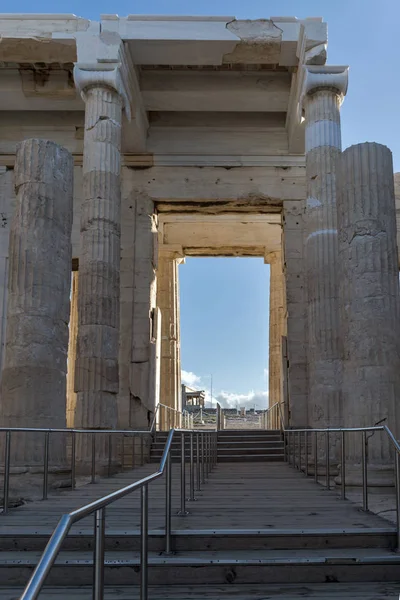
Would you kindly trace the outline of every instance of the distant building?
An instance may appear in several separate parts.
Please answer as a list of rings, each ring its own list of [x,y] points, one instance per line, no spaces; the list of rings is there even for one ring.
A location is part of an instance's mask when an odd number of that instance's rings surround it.
[[[205,404],[205,391],[203,390],[199,391],[182,384],[182,410],[189,409],[197,409],[204,408]]]

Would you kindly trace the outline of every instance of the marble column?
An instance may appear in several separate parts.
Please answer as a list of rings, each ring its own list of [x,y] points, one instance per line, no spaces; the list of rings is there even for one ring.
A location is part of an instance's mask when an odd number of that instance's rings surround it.
[[[107,429],[117,427],[117,396],[119,389],[118,357],[119,351],[120,287],[120,270],[121,188],[120,174],[121,152],[121,129],[123,102],[118,68],[109,71],[85,70],[76,66],[74,72],[75,82],[85,102],[85,122],[83,168],[83,196],[81,214],[81,247],[79,265],[78,321],[77,354],[75,370],[75,390],[76,394],[75,427]],[[82,460],[86,460],[91,449],[82,447],[79,451]]]
[[[366,143],[353,146],[344,151],[339,160],[338,173],[339,290],[343,344],[343,424],[347,427],[358,427],[386,424],[399,439],[398,417],[396,407],[400,393],[400,311],[397,244],[396,237],[396,216],[392,156],[389,149],[379,144]],[[376,433],[368,439],[369,474],[375,484],[388,482],[393,476],[393,455],[387,436],[381,433]],[[349,463],[347,475],[361,482],[361,435],[350,434],[347,438],[347,456]]]
[[[162,249],[159,254],[158,269],[157,302],[161,312],[161,362],[160,385],[160,403],[179,411],[179,403],[181,383],[180,368],[179,311],[179,279],[178,268],[183,259],[181,254],[175,252]],[[169,411],[163,411],[162,428],[175,425],[175,419],[172,419],[173,413]],[[166,412],[170,413],[170,418],[166,419]]]
[[[282,338],[285,334],[285,307],[284,278],[281,252],[275,252],[267,255],[266,259],[270,266],[270,296],[269,339],[269,406],[282,401]],[[274,422],[274,428],[279,428],[279,422]],[[274,414],[278,415],[277,410]]]
[[[0,424],[4,427],[34,427],[66,428],[66,382],[72,250],[71,239],[73,200],[73,159],[69,152],[54,143],[44,140],[28,139],[17,147],[15,170],[16,206],[10,232],[8,298],[5,358],[1,382]],[[15,434],[12,446],[11,466],[34,467],[43,464],[43,437],[35,434]],[[65,460],[65,438],[55,435],[50,439],[50,464],[61,466]]]
[[[306,227],[305,236],[305,250],[307,277],[308,309],[308,350],[309,402],[308,417],[310,426],[315,427],[339,426],[341,422],[340,386],[341,380],[337,258],[336,166],[337,159],[341,151],[340,105],[347,90],[348,71],[347,67],[307,67],[305,73],[303,100],[306,128],[306,166],[307,196],[305,216]]]
[[[0,212],[1,216],[0,237],[0,373],[3,366],[5,349],[6,337],[7,305],[7,298],[8,292],[7,288],[9,265],[9,245],[10,227],[15,206],[14,179],[14,173],[12,169],[0,166]]]

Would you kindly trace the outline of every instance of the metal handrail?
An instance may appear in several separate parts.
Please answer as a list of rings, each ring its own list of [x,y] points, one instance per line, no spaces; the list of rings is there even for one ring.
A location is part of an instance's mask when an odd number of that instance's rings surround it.
[[[43,488],[42,499],[47,500],[48,490],[49,456],[50,438],[50,434],[58,433],[71,435],[71,488],[75,490],[76,478],[76,434],[89,434],[92,440],[91,449],[91,466],[90,470],[91,478],[91,483],[95,483],[96,473],[96,436],[100,435],[105,435],[109,437],[108,461],[108,475],[111,476],[112,454],[112,449],[111,436],[118,435],[129,436],[133,438],[133,450],[136,436],[142,436],[141,443],[141,464],[143,464],[144,458],[144,443],[143,436],[151,435],[151,431],[147,430],[107,429],[53,428],[6,427],[0,427],[0,433],[5,433],[4,464],[3,495],[3,508],[2,515],[7,515],[9,506],[9,496],[11,461],[11,433],[45,433],[43,449]],[[124,467],[124,438],[122,438],[122,471]]]
[[[275,403],[271,406],[266,409],[262,412],[262,417],[264,424],[264,428],[266,429],[265,425],[266,421],[266,419],[273,410],[276,410],[278,413],[282,431],[285,429],[284,416],[283,418],[282,407],[283,401],[280,401]]]
[[[169,406],[162,403],[158,403],[151,423],[150,430],[152,433],[157,430],[157,417],[159,412],[161,408],[167,410],[167,415],[170,412],[176,413],[180,417],[179,422],[180,420],[180,427],[182,427],[182,423],[184,423],[187,415],[188,415],[187,411],[182,411],[178,409]],[[171,427],[168,418],[167,429],[168,431]],[[176,423],[172,423],[172,428],[176,428]],[[188,424],[190,425],[190,421]]]
[[[94,582],[93,599],[102,600],[104,591],[105,517],[105,508],[111,504],[139,489],[141,490],[141,563],[140,576],[141,600],[148,600],[148,485],[166,473],[166,508],[165,521],[166,553],[171,553],[171,511],[172,507],[171,496],[172,489],[171,480],[171,450],[173,438],[176,433],[181,433],[181,509],[178,514],[187,516],[186,505],[186,490],[185,477],[186,469],[185,436],[190,433],[190,500],[195,500],[194,495],[195,480],[194,467],[194,436],[197,436],[196,443],[197,491],[217,462],[217,455],[216,436],[210,437],[216,432],[203,432],[172,429],[168,435],[158,470],[154,473],[136,482],[122,488],[62,516],[47,544],[39,561],[22,595],[19,600],[36,600],[55,561],[63,543],[73,524],[95,513],[94,538]]]
[[[400,549],[400,445],[392,432],[387,425],[377,425],[372,427],[325,428],[284,429],[284,451],[287,462],[302,472],[302,434],[304,438],[304,472],[307,477],[309,473],[308,455],[309,445],[308,438],[309,434],[314,435],[314,480],[318,483],[318,434],[325,434],[325,473],[326,489],[330,491],[330,433],[341,433],[341,455],[340,459],[341,471],[341,498],[346,500],[346,475],[345,433],[362,433],[362,450],[361,461],[363,496],[363,510],[368,511],[368,432],[384,431],[388,437],[395,451],[395,459],[394,463],[397,527],[397,549]],[[297,462],[296,459],[296,434],[297,436]]]

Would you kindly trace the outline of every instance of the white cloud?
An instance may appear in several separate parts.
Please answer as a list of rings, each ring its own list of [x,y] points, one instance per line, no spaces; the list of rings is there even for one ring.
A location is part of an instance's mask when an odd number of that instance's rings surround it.
[[[189,372],[182,370],[181,373],[181,377],[182,383],[190,387],[193,387],[200,386],[200,382],[201,378],[193,373],[194,372]]]
[[[268,391],[256,391],[252,390],[245,394],[239,394],[223,390],[219,392],[214,391],[212,399],[213,407],[217,400],[223,408],[228,408],[245,407],[248,409],[252,408],[261,409],[268,407]],[[192,372],[181,370],[182,383],[186,385],[198,389],[205,390],[205,403],[206,407],[211,405],[210,377],[207,376],[203,378]],[[264,369],[264,373],[265,381],[268,382],[268,369]]]
[[[246,394],[237,394],[230,392],[222,391],[216,396],[216,400],[220,403],[223,408],[228,408],[245,407],[249,409],[255,407],[258,409],[267,408],[268,404],[268,392],[264,391],[255,391],[251,390]]]

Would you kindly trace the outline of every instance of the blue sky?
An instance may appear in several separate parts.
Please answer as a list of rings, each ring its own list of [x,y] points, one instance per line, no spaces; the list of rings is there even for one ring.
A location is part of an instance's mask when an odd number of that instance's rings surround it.
[[[342,108],[343,147],[365,141],[376,141],[387,145],[393,151],[395,171],[400,171],[400,81],[398,60],[400,56],[399,36],[400,0],[268,0],[166,0],[88,0],[37,0],[34,4],[29,0],[2,0],[1,12],[48,12],[73,13],[95,20],[103,13],[117,13],[122,16],[133,13],[142,14],[224,15],[242,18],[255,18],[287,15],[300,17],[321,16],[328,22],[329,34],[328,64],[350,64],[349,92]],[[260,403],[265,402],[268,332],[268,267],[256,259],[190,259],[180,268],[182,313],[182,347],[183,369],[190,374],[188,379],[202,387],[209,387],[209,373],[214,374],[214,390],[219,397],[234,404],[236,400]]]

